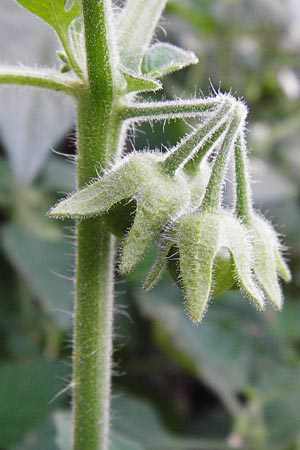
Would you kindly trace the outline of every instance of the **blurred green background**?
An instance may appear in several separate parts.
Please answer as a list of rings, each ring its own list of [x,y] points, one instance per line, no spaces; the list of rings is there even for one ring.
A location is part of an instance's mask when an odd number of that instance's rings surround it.
[[[144,261],[127,280],[117,279],[115,324],[112,435],[111,450],[224,450],[232,448],[255,450],[300,450],[300,310],[299,295],[300,273],[300,6],[299,0],[170,0],[158,33],[160,38],[194,51],[199,58],[199,64],[165,79],[164,96],[171,98],[175,96],[190,97],[209,94],[213,88],[231,92],[246,100],[250,108],[248,133],[255,204],[285,237],[293,279],[290,285],[284,286],[285,306],[281,313],[275,313],[270,306],[263,314],[257,312],[238,292],[229,292],[213,301],[201,325],[197,328],[186,318],[180,292],[168,276],[149,294],[143,292],[140,285],[153,253],[151,248]],[[74,242],[72,221],[61,223],[45,218],[46,211],[56,200],[74,189],[74,104],[62,95],[46,94],[33,90],[0,87],[0,387],[0,450],[69,450],[72,296]],[[14,0],[0,0],[0,64],[57,66],[57,42],[50,28],[15,4]],[[129,141],[128,148],[159,147],[173,143],[186,131],[186,124],[177,120],[165,126],[143,127]]]

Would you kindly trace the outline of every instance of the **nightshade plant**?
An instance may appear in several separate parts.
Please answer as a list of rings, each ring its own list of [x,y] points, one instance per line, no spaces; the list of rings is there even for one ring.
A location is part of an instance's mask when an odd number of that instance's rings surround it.
[[[194,54],[166,43],[152,43],[155,29],[167,0],[128,0],[122,8],[114,6],[110,0],[16,0],[20,4],[52,26],[62,46],[57,55],[62,62],[61,73],[38,69],[0,67],[0,83],[19,84],[58,91],[72,96],[77,103],[77,157],[78,191],[52,208],[48,215],[58,218],[70,217],[76,219],[77,254],[76,259],[73,370],[73,450],[108,450],[109,444],[110,393],[112,336],[114,252],[115,238],[110,232],[114,214],[119,211],[122,221],[131,225],[114,231],[122,237],[119,261],[119,271],[125,275],[141,260],[152,241],[159,244],[158,257],[145,282],[146,289],[153,286],[165,268],[169,267],[184,292],[186,310],[193,322],[199,323],[211,298],[233,287],[238,287],[262,310],[265,296],[279,309],[283,303],[278,275],[288,282],[290,274],[282,256],[281,244],[271,225],[253,211],[252,205],[245,138],[245,123],[247,110],[244,104],[230,95],[219,94],[203,99],[164,101],[142,101],[140,94],[161,89],[161,77],[198,61]],[[164,153],[157,150],[124,154],[126,133],[130,125],[136,123],[189,118],[198,119],[198,125],[173,148]],[[229,165],[234,165],[236,195],[231,205],[225,206],[222,194]]]

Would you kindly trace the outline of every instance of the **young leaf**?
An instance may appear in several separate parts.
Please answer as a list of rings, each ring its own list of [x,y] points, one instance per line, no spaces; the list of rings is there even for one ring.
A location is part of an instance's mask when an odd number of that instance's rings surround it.
[[[119,28],[119,42],[121,61],[124,66],[136,73],[140,73],[140,67],[143,56],[150,44],[156,27],[167,0],[127,0],[125,7],[119,17],[118,30]]]
[[[80,6],[77,2],[73,2],[73,3],[69,9],[65,8],[65,0],[17,0],[19,4],[41,18],[53,27],[61,39],[61,36],[67,36],[69,26],[73,19],[74,19],[80,15]]]
[[[192,64],[195,64],[199,61],[193,52],[184,50],[176,46],[170,44],[164,43],[158,43],[150,48],[144,55],[141,68],[143,74],[156,77],[161,77],[172,72],[179,70]]]
[[[80,4],[76,1],[66,3],[65,0],[17,0],[18,3],[42,19],[54,28],[65,49],[69,47],[68,40],[68,33],[71,22],[80,15]]]

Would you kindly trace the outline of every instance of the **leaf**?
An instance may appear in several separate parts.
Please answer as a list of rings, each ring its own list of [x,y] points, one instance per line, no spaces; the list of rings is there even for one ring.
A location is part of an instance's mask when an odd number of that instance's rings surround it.
[[[10,450],[71,450],[71,412],[64,410],[57,410],[40,426],[36,429],[29,431],[25,437],[22,443],[21,443]]]
[[[183,313],[180,296],[180,291],[176,287],[171,288],[169,284],[163,284],[157,292],[150,292],[142,296],[138,296],[139,304],[147,317],[153,319],[156,326],[156,335],[160,344],[169,356],[173,358],[210,387],[223,399],[240,392],[248,385],[253,355],[252,341],[243,331],[245,324],[241,325],[240,321],[245,319],[249,313],[255,315],[255,321],[259,320],[256,312],[249,312],[250,307],[246,303],[242,303],[238,293],[231,293],[215,301],[216,305],[211,310],[199,328],[191,325],[189,318]],[[238,305],[241,310],[241,315],[237,318],[233,311],[234,305]]]
[[[47,164],[44,169],[39,185],[44,191],[53,193],[62,192],[68,193],[74,190],[76,186],[75,171],[75,166],[70,161],[57,157],[53,156],[48,159]]]
[[[145,450],[145,447],[140,444],[135,442],[130,439],[127,438],[126,435],[121,435],[115,432],[112,432],[110,450]]]
[[[36,297],[43,309],[47,311],[52,317],[56,324],[63,329],[67,329],[71,324],[72,298],[72,285],[70,280],[65,278],[71,274],[68,271],[72,265],[73,257],[71,256],[72,250],[71,244],[60,240],[52,240],[38,237],[27,231],[17,226],[9,225],[3,228],[0,235],[4,252],[9,260],[26,282],[33,295]]]
[[[0,87],[0,135],[4,148],[8,155],[16,183],[23,187],[29,185],[41,169],[52,146],[57,144],[70,128],[73,122],[73,110],[74,106],[71,100],[65,96],[54,93],[47,93],[34,89]],[[28,66],[39,65],[51,67],[59,65],[56,59],[57,39],[47,25],[21,8],[14,2],[10,0],[1,0],[0,31],[0,41],[6,43],[0,47],[0,63],[4,62],[10,65],[21,64]]]
[[[139,92],[154,91],[158,90],[162,88],[162,85],[157,81],[148,77],[137,76],[128,72],[124,71],[123,70],[123,75],[125,79],[126,83],[126,90],[129,92]]]
[[[54,397],[64,386],[62,379],[66,374],[66,368],[60,363],[52,362],[42,359],[38,359],[22,364],[18,363],[2,364],[0,370],[0,421],[1,425],[0,442],[0,447],[5,447],[14,443],[21,439],[25,433],[43,421],[48,413],[55,406],[57,406],[57,401],[50,403]]]
[[[264,400],[264,413],[265,421],[269,431],[272,443],[278,445],[289,441],[299,433],[300,415],[299,410],[300,394],[299,387],[300,371],[299,366],[295,367],[285,364],[285,366],[274,361],[265,367],[265,371],[258,384],[258,391]]]
[[[71,22],[80,15],[80,5],[77,1],[70,3],[69,0],[67,9],[65,5],[65,0],[17,0],[18,3],[42,19],[54,28],[63,43],[68,41],[68,33],[69,27]]]
[[[71,433],[71,414],[67,411],[57,411],[53,416],[53,420],[55,427],[56,431],[55,442],[59,450],[71,450],[71,444],[72,440]]]
[[[164,445],[175,441],[172,435],[165,431],[156,414],[152,407],[144,401],[121,395],[112,400],[112,408],[114,412],[112,424],[113,431],[132,440],[141,446],[136,448],[142,450],[147,450],[151,448],[159,449],[163,449]],[[114,450],[123,450],[123,448],[116,447]]]
[[[142,63],[142,73],[149,76],[157,77],[161,77],[175,71],[180,70],[192,64],[196,64],[198,61],[198,59],[193,52],[184,50],[176,46],[170,44],[164,43],[158,43],[150,48],[144,55]]]
[[[118,40],[122,65],[137,74],[141,73],[140,68],[143,56],[150,44],[153,38],[154,32],[167,0],[127,0],[125,6],[120,14],[116,25],[119,35]]]
[[[164,430],[151,406],[145,402],[126,396],[119,396],[112,401],[113,414],[110,450],[148,450],[149,448],[162,449],[164,444],[174,443],[174,437]],[[35,431],[30,432],[31,441],[38,442],[34,445],[26,445],[26,438],[23,444],[10,450],[71,450],[71,414],[66,411],[57,411],[53,415],[45,424]]]

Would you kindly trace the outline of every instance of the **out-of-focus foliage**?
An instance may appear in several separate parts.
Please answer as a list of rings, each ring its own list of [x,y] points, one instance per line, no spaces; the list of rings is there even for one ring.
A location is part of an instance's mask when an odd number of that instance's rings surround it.
[[[253,186],[257,208],[262,209],[285,236],[294,281],[284,291],[286,300],[282,313],[276,313],[270,308],[263,314],[256,312],[234,291],[214,300],[200,327],[193,326],[185,316],[178,289],[168,277],[148,295],[139,288],[146,267],[153,261],[153,251],[126,281],[118,282],[116,287],[115,352],[116,372],[123,375],[114,377],[114,393],[111,450],[217,449],[300,450],[300,310],[299,295],[300,273],[300,208],[299,204],[300,170],[300,6],[298,0],[170,0],[162,25],[167,31],[168,41],[194,51],[200,63],[177,75],[170,75],[165,80],[166,96],[193,96],[196,89],[209,93],[209,78],[215,89],[232,90],[249,104],[249,143],[252,153]],[[0,87],[0,138],[2,145],[0,171],[0,450],[68,450],[70,441],[69,386],[70,381],[73,255],[72,222],[61,224],[46,219],[45,213],[56,198],[74,189],[74,165],[68,160],[51,152],[51,147],[73,155],[72,139],[62,140],[72,126],[72,106],[59,96]],[[56,42],[47,26],[15,5],[14,0],[1,0],[0,31],[0,63],[35,63],[51,66],[57,63],[55,55]],[[178,121],[165,126],[144,127],[135,140],[136,148],[143,148],[147,139],[152,148],[166,142],[174,143],[184,131],[186,125]]]

